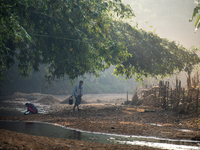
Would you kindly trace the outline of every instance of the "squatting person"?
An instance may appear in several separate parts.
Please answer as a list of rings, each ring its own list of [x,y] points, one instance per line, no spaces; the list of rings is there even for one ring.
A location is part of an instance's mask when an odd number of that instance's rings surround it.
[[[38,111],[36,107],[31,103],[26,103],[25,106],[27,107],[27,111],[23,114],[25,115],[32,114],[38,114]]]

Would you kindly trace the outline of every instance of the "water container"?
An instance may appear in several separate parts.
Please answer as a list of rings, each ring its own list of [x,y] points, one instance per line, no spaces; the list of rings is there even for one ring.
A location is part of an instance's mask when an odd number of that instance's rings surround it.
[[[71,96],[69,99],[69,105],[72,105],[73,103],[73,98]]]

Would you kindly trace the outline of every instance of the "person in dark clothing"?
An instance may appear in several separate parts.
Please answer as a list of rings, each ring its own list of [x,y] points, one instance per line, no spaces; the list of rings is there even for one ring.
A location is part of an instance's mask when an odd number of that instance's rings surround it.
[[[83,86],[83,81],[82,80],[78,82],[80,83],[76,85],[73,92],[72,96],[74,96],[76,100],[74,105],[73,109],[74,111],[76,106],[79,112],[79,109],[80,111],[79,107],[78,107],[81,102],[81,98],[83,94],[83,89],[82,84]]]
[[[26,103],[25,106],[26,104],[27,110],[24,114],[24,115],[33,114],[38,114],[38,110],[37,109],[34,105],[30,103]]]

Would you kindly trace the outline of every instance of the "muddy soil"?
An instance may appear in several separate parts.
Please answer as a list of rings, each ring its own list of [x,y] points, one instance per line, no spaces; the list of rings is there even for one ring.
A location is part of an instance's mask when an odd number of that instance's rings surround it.
[[[56,103],[49,108],[48,114],[23,115],[17,116],[0,116],[0,120],[34,121],[40,121],[54,123],[66,126],[67,127],[75,128],[88,131],[92,131],[108,133],[114,133],[128,135],[135,135],[152,136],[165,138],[178,139],[196,140],[200,141],[200,119],[199,114],[190,114],[186,115],[180,114],[170,111],[166,111],[160,108],[156,108],[144,106],[139,106],[139,107],[127,105],[120,105],[125,101],[125,97],[120,97],[108,98],[108,100],[98,95],[98,99],[97,97],[94,104],[94,101],[88,100],[87,104],[80,104],[81,111],[72,111],[73,106],[72,105]],[[118,145],[100,144],[74,140],[60,139],[56,139],[44,137],[39,137],[18,133],[13,132],[0,129],[0,148],[6,149],[10,148],[15,149],[81,149],[149,149],[156,149],[154,148],[140,147],[136,146]],[[56,97],[62,102],[63,97],[59,99],[60,98]],[[111,103],[109,99],[112,101]]]

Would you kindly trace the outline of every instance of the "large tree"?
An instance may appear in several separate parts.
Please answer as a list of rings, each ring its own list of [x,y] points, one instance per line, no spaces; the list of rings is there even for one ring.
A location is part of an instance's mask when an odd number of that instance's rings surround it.
[[[38,1],[18,0],[14,1],[10,0],[3,0],[1,10],[1,49],[1,69],[4,67],[9,68],[14,62],[13,56],[20,60],[19,67],[21,74],[27,76],[30,70],[38,71],[40,64],[48,64],[48,73],[47,78],[51,79],[63,77],[66,73],[71,80],[85,73],[96,73],[97,70],[101,70],[105,67],[105,63],[111,63],[110,58],[112,53],[116,53],[116,57],[126,57],[127,55],[125,50],[121,47],[120,43],[111,39],[109,35],[109,27],[112,20],[111,15],[120,18],[130,17],[134,15],[129,6],[125,6],[120,0],[111,1],[95,0],[42,0]]]
[[[0,71],[4,68],[8,69],[14,62],[15,56],[19,61],[19,72],[26,77],[31,70],[38,71],[41,63],[46,65],[48,74],[46,76],[48,80],[53,80],[56,78],[61,78],[67,75],[71,80],[86,73],[96,73],[103,70],[111,65],[116,65],[115,74],[125,74],[129,78],[135,73],[141,76],[150,74],[155,75],[164,75],[173,73],[176,70],[182,70],[187,62],[185,61],[184,56],[189,55],[187,56],[195,59],[197,64],[199,58],[194,54],[190,54],[182,47],[173,42],[171,42],[166,39],[162,39],[155,34],[140,30],[125,23],[121,20],[133,17],[134,15],[129,5],[126,6],[119,0],[36,0],[8,0],[1,0],[1,26],[0,44],[1,48]]]

